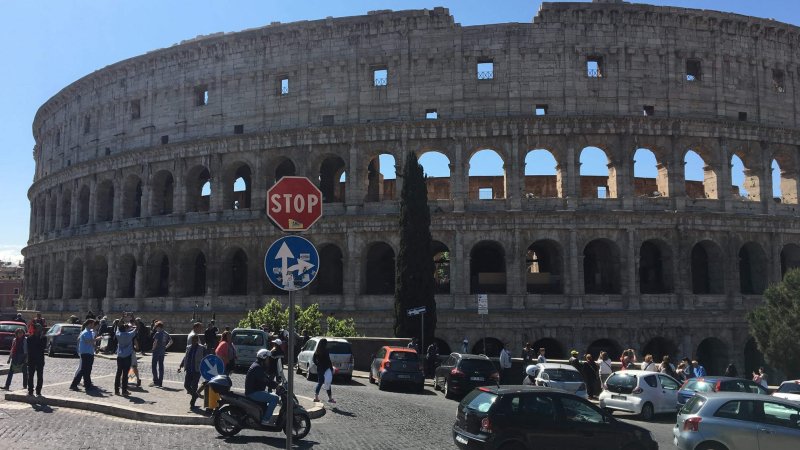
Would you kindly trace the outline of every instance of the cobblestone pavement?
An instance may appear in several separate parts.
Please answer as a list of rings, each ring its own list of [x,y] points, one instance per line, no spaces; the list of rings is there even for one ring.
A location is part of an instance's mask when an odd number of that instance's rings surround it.
[[[455,449],[450,434],[457,403],[428,388],[423,394],[399,391],[382,392],[365,380],[355,378],[350,385],[333,384],[336,405],[326,404],[327,415],[313,421],[311,433],[297,448],[332,449]],[[206,448],[234,448],[248,444],[264,445],[268,448],[281,448],[286,445],[281,434],[244,431],[238,436],[227,440],[220,438],[212,427],[163,425],[106,417],[99,414],[58,408],[37,407],[0,400],[0,442],[14,449],[42,448],[42,442],[58,442],[64,449],[94,449],[119,448],[120,439],[126,448],[187,448],[196,446]],[[61,379],[68,383],[78,359],[50,358],[47,362],[46,384]],[[662,449],[672,448],[671,433],[675,418],[665,417],[649,425],[633,421],[653,431]],[[116,362],[97,358],[96,375],[111,374]],[[314,383],[300,378],[296,384],[298,395],[313,396]],[[178,363],[169,358],[167,362],[169,377],[177,382],[181,375],[174,372]],[[237,385],[243,384],[243,374],[236,374],[233,381]],[[97,380],[101,386],[111,381],[110,377]],[[141,369],[148,369],[150,365],[140,362]],[[46,390],[65,389],[67,385]]]

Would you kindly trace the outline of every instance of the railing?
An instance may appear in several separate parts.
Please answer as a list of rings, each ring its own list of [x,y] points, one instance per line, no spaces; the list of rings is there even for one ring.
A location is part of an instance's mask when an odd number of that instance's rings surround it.
[[[493,71],[479,71],[477,74],[478,80],[489,80],[493,79]]]

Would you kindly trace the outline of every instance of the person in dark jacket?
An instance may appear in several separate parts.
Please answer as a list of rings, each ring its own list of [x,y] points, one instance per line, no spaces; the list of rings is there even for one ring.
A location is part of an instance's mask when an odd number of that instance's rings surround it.
[[[28,380],[27,385],[29,395],[33,395],[34,383],[33,385],[34,373],[36,374],[36,385],[35,390],[37,396],[41,396],[41,392],[43,383],[43,370],[45,359],[45,351],[47,344],[47,339],[43,334],[43,327],[39,324],[34,324],[34,334],[27,337],[28,354],[27,373]]]
[[[187,392],[191,396],[190,405],[191,408],[196,408],[195,403],[198,397],[198,385],[200,378],[200,365],[205,353],[205,347],[199,343],[199,335],[195,334],[191,338],[190,342],[183,359],[180,364],[178,371],[179,373],[184,366],[186,369],[185,373],[184,386]]]
[[[272,389],[278,389],[279,385],[270,379],[267,370],[267,365],[271,355],[269,351],[265,349],[257,351],[256,360],[249,368],[246,376],[245,385],[245,395],[250,399],[256,402],[265,404],[261,422],[262,425],[274,425],[273,412],[279,400],[278,396],[265,391],[267,388]]]
[[[312,361],[316,368],[318,382],[315,391],[315,396],[314,401],[319,403],[319,393],[323,385],[328,385],[326,389],[330,403],[336,403],[332,396],[332,391],[331,386],[333,374],[333,367],[327,347],[327,340],[323,338],[318,343],[315,353],[313,354]]]
[[[27,388],[26,362],[27,358],[27,344],[24,329],[20,328],[15,330],[15,337],[12,343],[8,359],[10,365],[3,390],[9,390],[14,373],[19,373],[23,381],[23,389]]]
[[[595,361],[593,356],[587,353],[584,357],[585,359],[581,366],[582,370],[582,374],[587,386],[587,394],[590,399],[594,399],[598,398],[601,392],[600,380],[598,375],[599,371],[599,367]]]
[[[207,328],[204,333],[206,349],[207,354],[212,354],[214,353],[219,342],[217,335],[218,335],[218,329],[215,325],[215,321],[211,320],[208,324]]]

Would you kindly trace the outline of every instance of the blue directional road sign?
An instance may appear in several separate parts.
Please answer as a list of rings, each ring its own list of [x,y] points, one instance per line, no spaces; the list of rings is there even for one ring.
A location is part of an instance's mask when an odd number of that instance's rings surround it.
[[[267,251],[264,262],[266,274],[271,283],[280,289],[287,291],[293,291],[302,289],[309,285],[315,278],[319,269],[319,255],[313,244],[306,239],[298,236],[290,235],[276,240]]]
[[[207,381],[209,381],[216,376],[219,375],[225,374],[224,367],[224,363],[221,358],[215,355],[208,355],[201,361],[200,370],[201,376]]]

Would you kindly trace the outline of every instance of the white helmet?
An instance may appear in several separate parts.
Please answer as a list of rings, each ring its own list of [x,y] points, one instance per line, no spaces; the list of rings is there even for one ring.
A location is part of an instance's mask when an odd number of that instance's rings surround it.
[[[528,365],[526,369],[526,374],[530,376],[534,376],[535,375],[538,368],[538,365]]]
[[[266,349],[262,349],[258,351],[256,355],[257,359],[261,360],[265,360],[271,356],[271,352]]]

